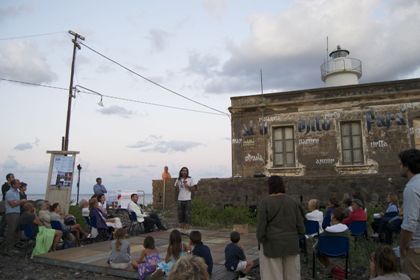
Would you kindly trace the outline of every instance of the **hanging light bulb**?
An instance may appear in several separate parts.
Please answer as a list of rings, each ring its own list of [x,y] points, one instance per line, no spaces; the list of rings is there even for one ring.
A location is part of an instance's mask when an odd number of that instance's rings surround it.
[[[98,101],[98,105],[101,107],[104,107],[103,101],[103,97],[101,94],[101,98],[99,102]]]

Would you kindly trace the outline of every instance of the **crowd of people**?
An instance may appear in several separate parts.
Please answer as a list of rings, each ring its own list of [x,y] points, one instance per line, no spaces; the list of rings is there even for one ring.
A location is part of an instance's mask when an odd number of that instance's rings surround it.
[[[141,255],[136,259],[132,258],[126,230],[119,219],[108,215],[106,205],[106,188],[102,184],[101,178],[97,178],[93,197],[88,201],[81,201],[82,214],[91,221],[97,231],[88,232],[74,220],[70,224],[64,216],[58,203],[50,205],[48,201],[43,201],[39,206],[39,211],[35,211],[33,204],[29,203],[25,194],[27,185],[14,178],[13,174],[8,174],[2,188],[4,205],[6,214],[0,225],[0,234],[4,234],[5,238],[0,247],[0,252],[4,254],[12,254],[17,235],[15,229],[22,229],[29,224],[33,227],[33,231],[43,238],[42,246],[37,243],[33,255],[56,249],[61,239],[71,239],[78,245],[83,238],[103,235],[109,240],[112,251],[107,262],[113,268],[125,269],[132,266],[138,273],[139,279],[145,279],[149,274],[154,280],[166,276],[170,279],[208,279],[212,274],[213,262],[210,248],[203,243],[201,232],[196,230],[189,231],[191,223],[191,193],[197,190],[186,166],[182,167],[176,180],[174,186],[178,193],[178,221],[181,229],[171,230],[165,256],[161,259],[152,236],[147,236],[143,239]],[[318,226],[317,234],[321,236],[338,236],[350,239],[352,225],[356,222],[367,223],[368,219],[366,203],[359,192],[341,202],[335,197],[330,197],[325,214],[320,209],[320,202],[316,199],[309,199],[306,214],[300,203],[286,194],[286,187],[281,176],[271,176],[268,180],[268,196],[261,200],[258,207],[256,235],[259,249],[259,262],[261,279],[301,279],[300,262],[300,239],[311,238],[315,235],[305,235],[305,221],[315,221]],[[401,175],[408,179],[403,195],[401,207],[396,193],[388,193],[383,213],[375,213],[372,224],[373,236],[383,243],[388,243],[377,248],[368,260],[371,279],[379,280],[390,279],[420,279],[420,150],[410,149],[399,153]],[[231,242],[225,246],[225,266],[228,271],[246,273],[250,272],[254,264],[246,258],[243,247],[239,244],[241,235],[235,231],[230,234]],[[167,230],[156,213],[146,214],[138,201],[138,195],[133,192],[127,210],[136,214],[137,222],[144,224],[146,231]],[[315,244],[314,249],[318,260],[322,265],[322,272],[325,276],[342,277],[343,269],[332,264],[328,255],[324,255]],[[400,231],[398,250],[391,248],[392,236],[395,231]],[[182,234],[189,234],[189,244],[182,243]],[[51,227],[53,222],[60,223],[60,231]],[[166,177],[171,177],[166,169]]]

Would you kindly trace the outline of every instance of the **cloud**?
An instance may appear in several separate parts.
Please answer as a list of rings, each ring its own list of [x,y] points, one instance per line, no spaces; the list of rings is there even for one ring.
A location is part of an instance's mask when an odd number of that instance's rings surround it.
[[[170,35],[169,33],[163,30],[157,29],[153,29],[149,31],[149,36],[145,37],[150,40],[153,50],[153,51],[157,52],[161,52],[162,51],[166,48],[167,40]]]
[[[189,54],[189,61],[188,65],[185,69],[185,71],[205,76],[214,75],[216,70],[215,68],[219,65],[219,61],[217,57],[209,55],[201,55],[196,52],[193,52]]]
[[[15,173],[16,177],[19,178],[18,174],[33,173],[38,173],[42,174],[43,173],[47,174],[48,172],[48,165],[47,163],[39,165],[32,165],[29,167],[21,164],[12,156],[8,156],[8,158],[1,164],[0,165],[1,170],[2,169],[3,173]]]
[[[205,8],[209,13],[209,14],[218,18],[219,18],[224,14],[225,10],[226,1],[224,0],[203,0],[203,4]]]
[[[14,18],[24,13],[32,10],[29,6],[21,5],[17,6],[3,7],[0,8],[0,21],[4,20],[8,18]]]
[[[266,92],[293,89],[299,89],[323,86],[320,76],[320,66],[325,59],[326,37],[329,36],[329,51],[333,51],[338,44],[351,52],[351,57],[361,59],[363,64],[363,76],[361,82],[373,82],[410,77],[420,66],[420,61],[416,55],[420,47],[420,40],[413,39],[420,25],[420,1],[358,1],[356,5],[353,0],[331,1],[320,0],[308,1],[297,0],[292,2],[287,10],[283,10],[277,15],[256,14],[249,17],[250,35],[240,42],[226,41],[226,48],[229,55],[218,70],[211,65],[206,66],[211,70],[204,70],[195,64],[207,60],[191,56],[187,69],[201,75],[205,85],[205,91],[209,93],[231,93],[250,92],[255,93],[260,91],[260,68],[263,73],[263,85]]]
[[[20,80],[37,83],[49,83],[57,79],[57,75],[51,70],[49,65],[45,56],[38,48],[36,44],[23,41],[12,41],[0,46],[0,72],[2,76],[11,79]]]
[[[128,118],[132,117],[135,113],[133,111],[125,109],[126,108],[119,106],[115,105],[111,105],[113,106],[105,107],[97,110],[99,112],[106,115],[116,115],[124,118]]]
[[[115,166],[119,169],[133,169],[138,167],[135,165],[125,165],[122,164]]]
[[[96,68],[96,72],[99,73],[109,73],[114,71],[115,69],[106,64],[102,64],[100,65]]]
[[[27,142],[18,144],[14,147],[14,150],[22,151],[27,150],[33,149],[36,145],[37,147],[39,143],[39,139],[37,137],[33,143],[31,143]]]
[[[184,152],[190,149],[200,146],[204,146],[204,144],[198,142],[188,141],[176,140],[168,141],[162,140],[161,136],[151,135],[144,140],[139,141],[133,145],[129,145],[126,147],[131,148],[138,149],[144,152],[154,152],[163,153],[180,152]]]

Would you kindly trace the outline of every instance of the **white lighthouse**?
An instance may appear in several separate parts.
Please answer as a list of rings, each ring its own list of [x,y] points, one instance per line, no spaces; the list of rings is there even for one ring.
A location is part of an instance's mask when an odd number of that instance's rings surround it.
[[[359,79],[362,75],[362,62],[358,59],[347,57],[350,53],[348,50],[342,49],[337,45],[337,49],[329,54],[330,59],[321,65],[321,77],[327,87],[357,84]]]

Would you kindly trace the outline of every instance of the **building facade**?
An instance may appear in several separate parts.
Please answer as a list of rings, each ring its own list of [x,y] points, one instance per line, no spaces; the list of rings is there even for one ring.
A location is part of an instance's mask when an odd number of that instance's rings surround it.
[[[398,153],[402,150],[413,147],[420,147],[420,79],[411,79],[374,83],[339,86],[238,97],[231,98],[232,153],[232,177],[247,177],[276,175],[287,176],[329,176],[374,174],[381,175],[397,175],[399,171]]]

